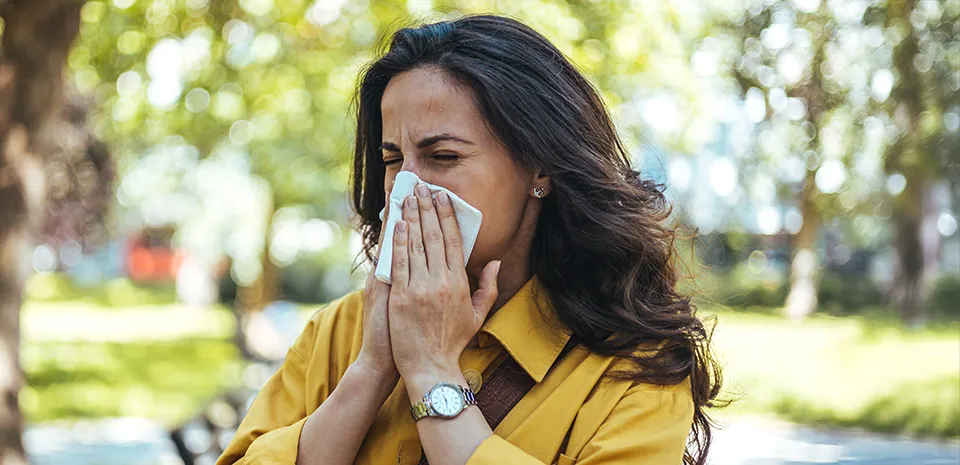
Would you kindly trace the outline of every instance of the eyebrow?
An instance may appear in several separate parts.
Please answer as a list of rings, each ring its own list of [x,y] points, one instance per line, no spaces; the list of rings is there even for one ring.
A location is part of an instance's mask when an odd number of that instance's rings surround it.
[[[474,142],[446,133],[435,135],[424,138],[417,142],[416,146],[420,149],[428,147],[442,141],[452,141],[459,142],[470,145],[475,145]],[[385,141],[380,144],[380,149],[390,151],[401,152],[400,147],[392,142]]]

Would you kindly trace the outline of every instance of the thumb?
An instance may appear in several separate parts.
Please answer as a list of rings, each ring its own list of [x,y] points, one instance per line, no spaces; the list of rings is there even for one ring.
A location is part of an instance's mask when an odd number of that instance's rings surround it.
[[[497,284],[497,280],[501,265],[501,260],[489,262],[482,272],[478,288],[474,293],[472,297],[473,306],[481,321],[485,320],[487,315],[491,309],[497,298],[499,293]]]

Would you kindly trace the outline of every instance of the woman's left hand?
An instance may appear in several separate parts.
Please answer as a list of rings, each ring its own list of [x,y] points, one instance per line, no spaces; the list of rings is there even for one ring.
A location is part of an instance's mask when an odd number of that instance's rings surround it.
[[[483,269],[477,291],[471,296],[469,283],[464,264],[461,237],[453,206],[445,193],[440,193],[434,201],[426,186],[421,184],[416,187],[417,195],[404,199],[403,219],[395,229],[391,287],[389,301],[390,336],[394,360],[401,376],[408,380],[419,375],[432,376],[438,373],[459,373],[459,357],[471,339],[479,330],[498,296],[497,279],[501,261],[492,261]]]

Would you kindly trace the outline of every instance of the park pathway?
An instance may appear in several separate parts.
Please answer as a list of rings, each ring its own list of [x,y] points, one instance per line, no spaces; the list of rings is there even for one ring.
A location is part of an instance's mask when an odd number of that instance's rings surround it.
[[[943,442],[923,441],[859,432],[840,430],[823,430],[779,421],[753,418],[741,418],[716,432],[710,463],[714,465],[805,465],[824,464],[847,465],[960,465],[960,441]]]
[[[821,430],[770,420],[743,418],[735,421],[717,433],[711,460],[712,465],[960,465],[960,442],[921,441],[845,431]],[[117,419],[94,422],[85,422],[70,426],[37,426],[28,428],[25,439],[31,462],[36,465],[173,465],[182,463],[177,457],[173,446],[162,427],[148,420],[132,419]],[[212,465],[212,458],[205,464]]]

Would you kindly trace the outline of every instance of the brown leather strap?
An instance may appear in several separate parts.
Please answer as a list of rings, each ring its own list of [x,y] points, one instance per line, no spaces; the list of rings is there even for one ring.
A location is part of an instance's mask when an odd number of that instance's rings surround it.
[[[478,406],[491,429],[494,430],[510,411],[536,383],[508,353],[506,357],[494,370],[476,394]],[[575,347],[579,341],[572,335],[553,363],[550,370]],[[429,465],[424,451],[418,465]]]

